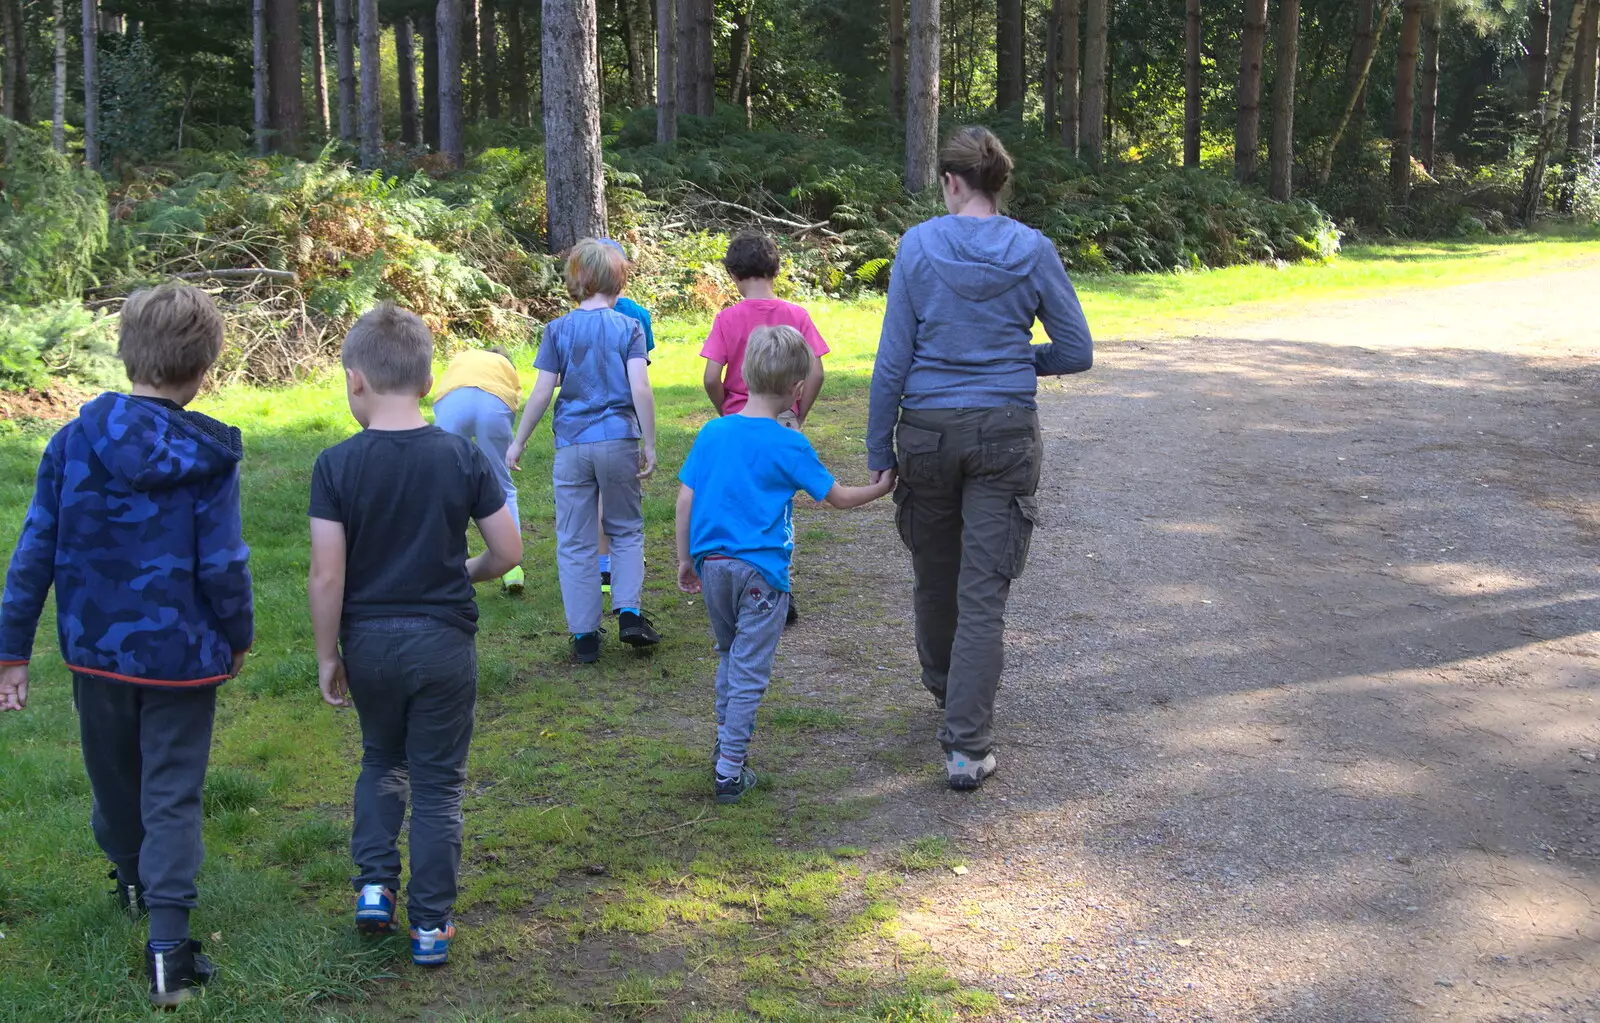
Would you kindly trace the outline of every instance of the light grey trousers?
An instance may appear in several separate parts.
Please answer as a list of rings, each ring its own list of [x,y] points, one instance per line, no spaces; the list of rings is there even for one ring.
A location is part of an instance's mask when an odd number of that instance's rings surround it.
[[[720,558],[703,560],[700,570],[702,592],[719,658],[716,680],[716,713],[718,725],[719,759],[716,768],[721,777],[737,777],[745,762],[748,744],[754,731],[757,712],[770,683],[771,670],[790,601],[790,594],[774,588],[753,565],[738,559]]]
[[[613,608],[640,608],[644,569],[642,487],[639,478],[639,442],[633,439],[566,445],[555,450],[553,477],[556,518],[558,571],[569,632],[578,635],[595,632],[600,628],[603,608],[598,552],[599,531],[603,528],[611,546]],[[596,506],[603,503],[603,521]]]

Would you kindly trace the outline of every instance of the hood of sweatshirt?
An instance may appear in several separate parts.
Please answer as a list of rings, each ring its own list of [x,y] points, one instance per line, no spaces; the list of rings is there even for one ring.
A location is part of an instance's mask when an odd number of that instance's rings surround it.
[[[924,255],[941,282],[961,297],[970,301],[988,301],[1015,287],[1030,276],[1041,250],[1037,231],[1007,217],[979,218],[949,215],[925,222],[917,230]]]
[[[135,491],[159,491],[183,486],[231,471],[243,457],[240,431],[205,415],[169,407],[158,400],[109,392],[87,403],[80,411],[80,422],[92,451],[111,474]]]

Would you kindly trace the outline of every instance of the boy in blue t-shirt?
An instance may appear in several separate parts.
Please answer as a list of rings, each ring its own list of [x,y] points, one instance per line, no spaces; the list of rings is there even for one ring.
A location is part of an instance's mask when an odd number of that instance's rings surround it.
[[[711,420],[701,430],[679,475],[682,485],[677,505],[678,586],[687,593],[702,593],[719,655],[716,688],[718,740],[715,756],[716,799],[722,803],[737,802],[757,781],[744,762],[760,702],[769,684],[772,664],[790,601],[789,567],[794,543],[792,500],[797,489],[836,508],[855,508],[889,494],[896,482],[891,471],[876,486],[841,487],[821,462],[806,436],[779,423],[779,415],[793,406],[812,368],[812,352],[801,333],[790,326],[767,326],[751,332],[743,372],[749,387],[749,401],[739,413]]]
[[[619,295],[613,307],[615,311],[638,322],[644,333],[646,358],[647,363],[655,347],[652,314],[643,306],[628,297]],[[598,548],[602,593],[608,595],[612,594],[611,561],[610,547],[603,529],[599,535]],[[601,238],[598,242],[622,254],[627,261],[626,251],[620,243],[610,238]],[[602,500],[597,513],[603,522],[604,516]],[[632,262],[627,262],[631,274]]]

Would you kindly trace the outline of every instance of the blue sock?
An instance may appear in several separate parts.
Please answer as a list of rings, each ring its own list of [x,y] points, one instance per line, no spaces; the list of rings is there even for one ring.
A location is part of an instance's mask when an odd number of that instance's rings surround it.
[[[640,612],[639,608],[633,607],[625,607],[616,609],[617,615],[630,613],[638,615]]]
[[[611,556],[607,554],[605,555],[599,555],[599,570],[603,573],[607,573],[611,571]]]

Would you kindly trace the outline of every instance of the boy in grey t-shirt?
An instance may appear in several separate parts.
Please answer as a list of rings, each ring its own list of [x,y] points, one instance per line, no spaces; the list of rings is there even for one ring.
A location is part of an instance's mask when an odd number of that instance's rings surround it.
[[[599,660],[603,602],[598,554],[599,529],[603,529],[612,547],[612,603],[618,614],[620,640],[635,647],[655,645],[661,638],[640,607],[644,571],[642,481],[656,470],[654,401],[648,378],[645,336],[639,323],[612,308],[627,281],[627,262],[618,248],[587,238],[574,246],[566,265],[567,287],[579,308],[547,325],[534,365],[538,375],[506,462],[515,467],[534,429],[554,399],[552,422],[556,450],[553,473],[560,581],[575,661],[588,664]],[[603,521],[598,521],[597,504],[604,507]]]

